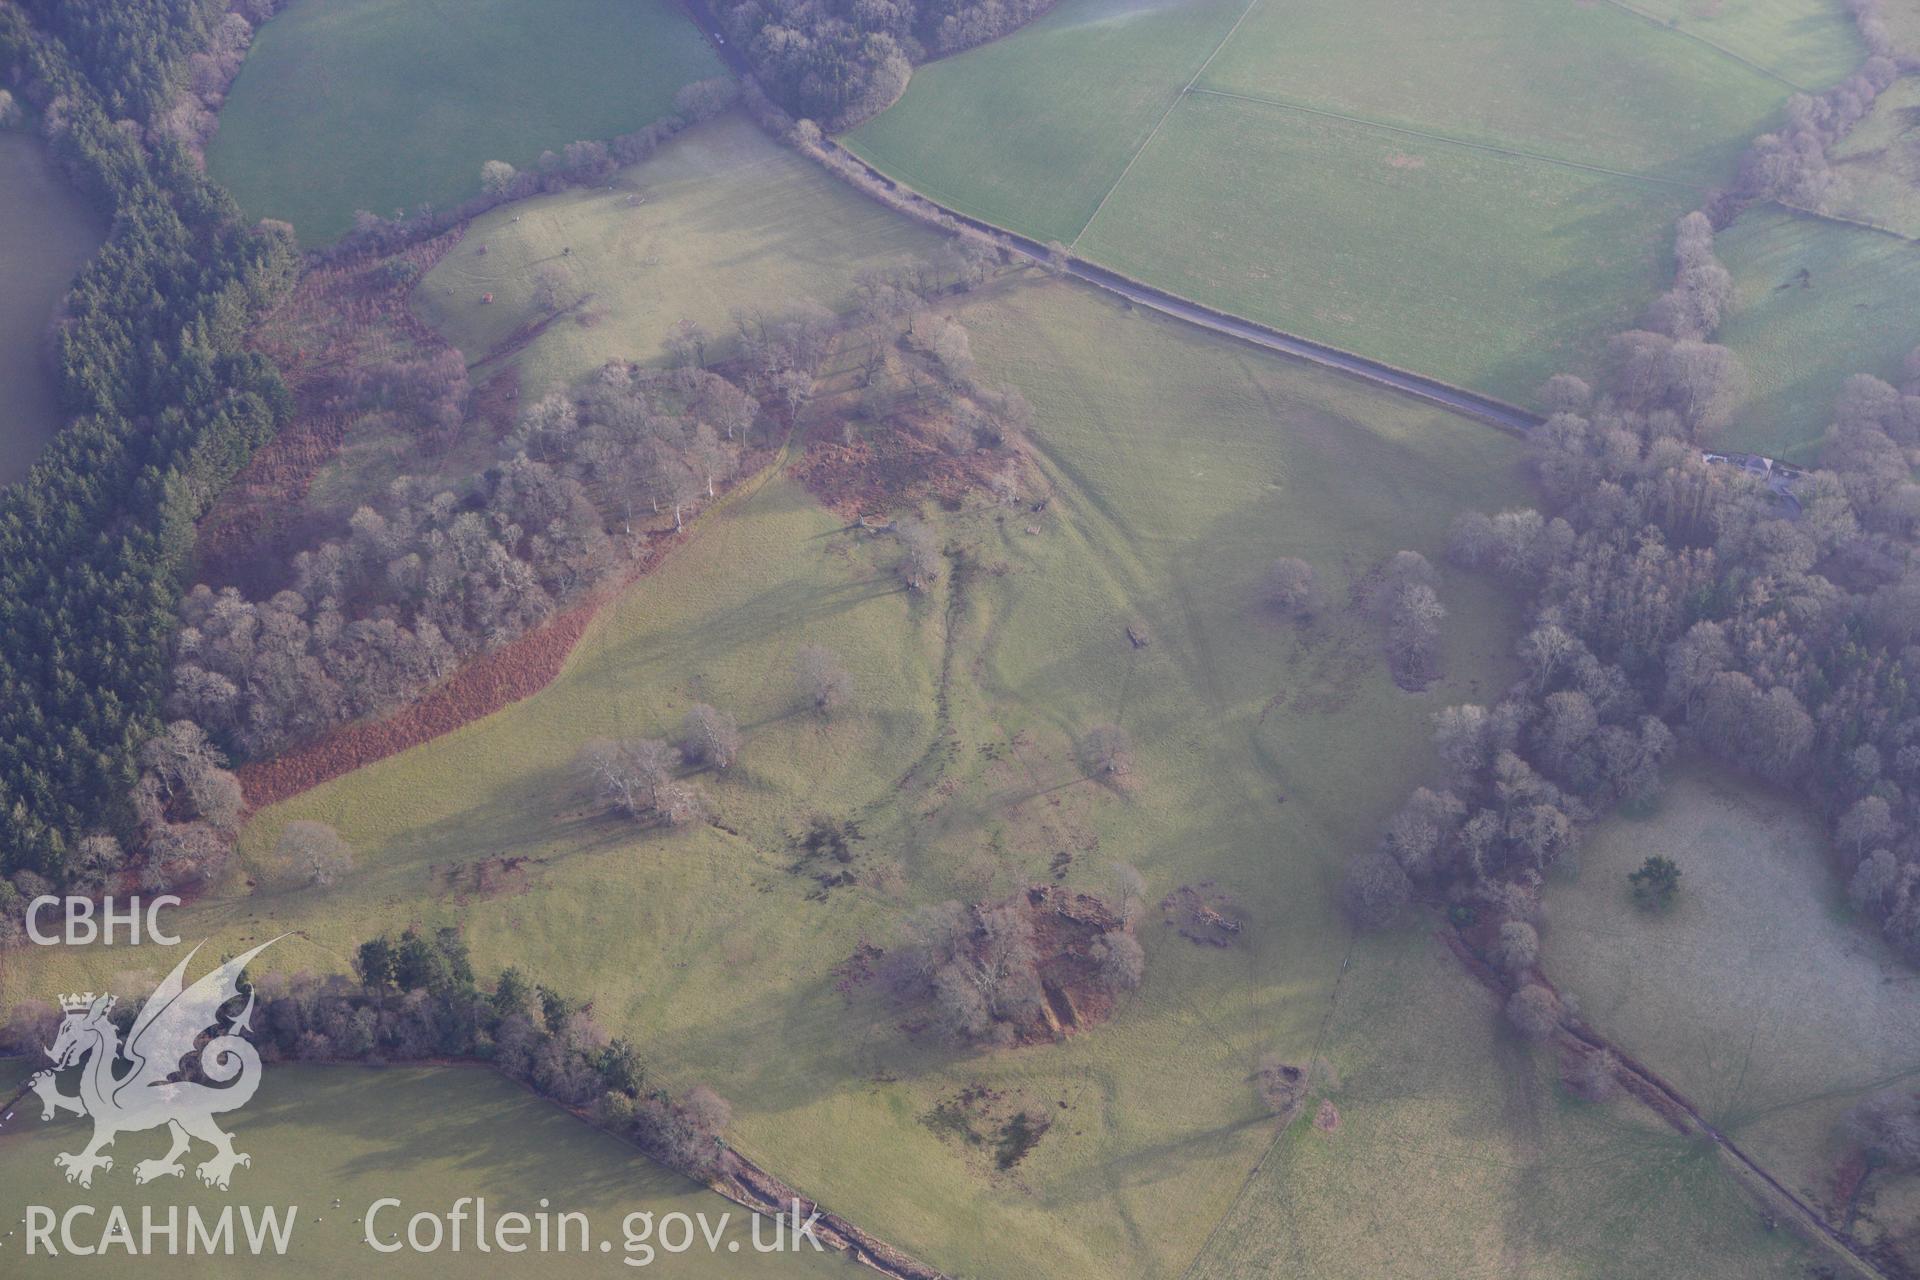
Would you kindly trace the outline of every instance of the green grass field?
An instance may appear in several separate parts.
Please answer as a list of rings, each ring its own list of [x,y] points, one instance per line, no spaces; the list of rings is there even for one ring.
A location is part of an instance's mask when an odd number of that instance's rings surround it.
[[[1845,186],[1834,204],[1837,213],[1891,229],[1910,237],[1920,237],[1920,79],[1909,77],[1897,81],[1876,100],[1872,114],[1831,150],[1832,166]]]
[[[1692,204],[1691,191],[1512,158],[1259,103],[1197,93],[1183,100],[1079,243],[1086,255],[1134,276],[1321,341],[1522,402],[1554,371],[1587,366],[1604,335],[1628,326],[1667,266],[1667,249],[1646,228],[1668,224]],[[1407,235],[1409,210],[1418,210],[1422,234]],[[1231,190],[1243,198],[1225,205],[1209,193]]]
[[[1786,1233],[1759,1230],[1757,1208],[1730,1179],[1711,1146],[1680,1138],[1634,1103],[1595,1105],[1573,1099],[1558,1083],[1550,1055],[1530,1053],[1502,1024],[1495,1001],[1434,938],[1407,934],[1363,940],[1354,953],[1325,1033],[1340,1083],[1331,1093],[1342,1122],[1331,1134],[1301,1123],[1266,1157],[1190,1274],[1197,1280],[1250,1280],[1277,1275],[1352,1280],[1381,1276],[1622,1277],[1801,1277],[1809,1275],[1807,1253]]]
[[[454,205],[479,192],[479,166],[490,158],[530,167],[544,150],[629,132],[669,113],[677,90],[690,81],[722,74],[719,62],[693,25],[667,0],[301,0],[261,28],[221,113],[219,131],[207,150],[210,172],[231,190],[247,214],[290,221],[307,244],[326,243],[348,230],[357,209],[388,216],[424,203]]]
[[[1755,125],[1779,107],[1785,88],[1720,53],[1659,30],[1613,4],[1531,3],[1526,0],[1453,0],[1443,5],[1411,6],[1388,0],[1354,0],[1336,5],[1300,0],[1260,0],[1199,80],[1197,88],[1293,104],[1470,142],[1696,186],[1713,185],[1730,173]],[[1828,8],[1818,0],[1797,0],[1803,8]]]
[[[662,340],[683,315],[724,336],[733,307],[781,305],[804,297],[837,304],[860,269],[931,253],[938,238],[827,177],[789,150],[772,145],[744,116],[733,114],[710,121],[672,141],[647,163],[622,170],[611,179],[614,190],[574,190],[516,203],[475,220],[460,246],[425,277],[413,296],[416,311],[475,362],[533,319],[531,296],[542,270],[564,270],[568,300],[592,292],[584,316],[554,324],[516,356],[527,398],[611,359],[660,359]]]
[[[1899,383],[1903,361],[1920,333],[1920,245],[1880,232],[1761,207],[1749,211],[1716,238],[1716,253],[1736,278],[1734,309],[1716,337],[1742,359],[1749,392],[1723,443],[1807,462],[1815,458],[1837,394],[1848,375],[1864,372]]]
[[[1376,0],[1338,6],[1272,0],[1177,7],[1120,0],[1072,0],[1005,40],[919,69],[903,100],[843,139],[871,163],[941,201],[1039,238],[1067,241],[1091,259],[1231,311],[1510,399],[1526,401],[1544,374],[1591,359],[1590,340],[1631,318],[1661,283],[1672,221],[1729,179],[1741,148],[1775,120],[1791,89],[1773,68],[1845,74],[1860,55],[1843,13],[1823,0],[1727,5],[1711,25],[1734,32],[1726,49],[1616,4],[1462,0],[1433,11]]]
[[[0,1211],[12,1233],[0,1245],[8,1276],[50,1277],[137,1273],[159,1277],[433,1277],[451,1274],[486,1278],[604,1276],[625,1272],[623,1222],[635,1212],[705,1214],[710,1226],[731,1213],[716,1255],[700,1242],[691,1252],[657,1256],[647,1269],[703,1278],[844,1276],[847,1264],[835,1254],[755,1254],[745,1210],[649,1161],[633,1149],[483,1068],[381,1069],[287,1064],[267,1067],[258,1096],[223,1121],[253,1164],[238,1170],[229,1193],[203,1188],[192,1174],[135,1187],[132,1165],[166,1150],[165,1131],[123,1135],[114,1146],[115,1169],[97,1174],[90,1191],[66,1184],[52,1157],[83,1145],[91,1126],[69,1115],[44,1124],[31,1097],[0,1130]],[[138,1232],[140,1206],[194,1206],[210,1217],[228,1205],[300,1209],[285,1256],[215,1258],[146,1256],[131,1264],[119,1253],[97,1258],[26,1256],[22,1218],[26,1205],[44,1205],[59,1213],[76,1204],[93,1204],[101,1211],[75,1230],[83,1241],[103,1229],[107,1205],[124,1205]],[[469,1222],[462,1252],[376,1254],[357,1222],[376,1199],[401,1199],[375,1220],[404,1233],[408,1216],[424,1210],[444,1215],[460,1197],[485,1197],[490,1216],[508,1212],[574,1211],[589,1215],[595,1251],[516,1255],[475,1251]],[[32,1064],[0,1061],[8,1091]],[[611,1256],[597,1251],[601,1238],[613,1243]]]
[[[1847,908],[1817,822],[1793,804],[1715,772],[1687,771],[1651,817],[1614,820],[1584,849],[1577,877],[1549,889],[1550,922],[1543,938],[1549,975],[1579,997],[1583,1015],[1687,1094],[1707,1115],[1798,1192],[1816,1203],[1831,1203],[1833,1171],[1844,1150],[1834,1131],[1845,1110],[1867,1092],[1920,1075],[1920,1012],[1910,996],[1913,976]],[[1672,857],[1682,868],[1682,890],[1670,912],[1652,917],[1634,905],[1624,877],[1652,852]]]
[[[1856,27],[1842,6],[1818,0],[1630,0],[1623,6],[1648,15],[1685,34],[1767,70],[1807,92],[1818,92],[1844,79],[1855,70],[1863,54]],[[1895,24],[1895,14],[1911,0],[1893,0],[1885,6],[1891,24]]]

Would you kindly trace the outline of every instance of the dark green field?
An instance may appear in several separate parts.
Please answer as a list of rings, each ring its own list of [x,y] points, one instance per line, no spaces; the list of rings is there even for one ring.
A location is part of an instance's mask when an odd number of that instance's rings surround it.
[[[357,209],[388,216],[423,203],[451,206],[479,192],[479,167],[490,158],[530,167],[543,150],[632,131],[669,113],[678,88],[723,70],[695,28],[669,0],[299,0],[261,29],[220,116],[220,130],[207,150],[210,168],[252,216],[289,220],[307,244],[329,241],[349,229]]]

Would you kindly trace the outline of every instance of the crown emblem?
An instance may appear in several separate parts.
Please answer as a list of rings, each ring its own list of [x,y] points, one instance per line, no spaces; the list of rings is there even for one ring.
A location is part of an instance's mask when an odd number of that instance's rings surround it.
[[[96,993],[90,991],[83,994],[68,994],[60,996],[60,1004],[63,1011],[69,1014],[88,1011],[96,998]],[[114,1000],[110,997],[103,1009],[103,1013],[111,1009]]]

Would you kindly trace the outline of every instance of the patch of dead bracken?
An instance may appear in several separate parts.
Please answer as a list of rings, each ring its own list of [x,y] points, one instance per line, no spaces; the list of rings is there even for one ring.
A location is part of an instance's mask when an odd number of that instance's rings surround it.
[[[303,540],[305,500],[316,476],[337,455],[359,414],[342,411],[336,391],[344,373],[373,362],[451,350],[444,338],[414,315],[409,300],[413,284],[458,244],[464,231],[458,228],[389,256],[366,255],[305,271],[290,295],[260,322],[247,341],[248,348],[269,358],[280,371],[293,397],[294,414],[273,439],[257,451],[198,524],[196,550],[201,580],[215,587],[234,585],[257,594],[271,590]]]
[[[947,433],[939,416],[918,410],[893,414],[884,425],[863,435],[854,432],[850,443],[845,417],[826,412],[809,426],[802,455],[789,470],[828,508],[850,521],[932,501],[951,511],[959,509],[968,495],[989,490],[999,476],[1021,464],[1017,450],[1008,446],[951,452],[940,443]]]
[[[1197,944],[1223,948],[1231,946],[1243,931],[1242,913],[1237,903],[1210,879],[1178,887],[1161,900],[1160,906],[1164,923],[1177,929],[1181,936]]]

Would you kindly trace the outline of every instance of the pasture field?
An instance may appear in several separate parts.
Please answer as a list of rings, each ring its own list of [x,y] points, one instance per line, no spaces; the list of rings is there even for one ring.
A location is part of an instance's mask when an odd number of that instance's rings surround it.
[[[9,1277],[99,1276],[128,1265],[116,1254],[106,1258],[26,1257],[20,1218],[25,1205],[96,1205],[95,1240],[109,1204],[124,1205],[138,1233],[140,1205],[195,1207],[210,1218],[228,1204],[300,1209],[285,1256],[218,1258],[146,1255],[135,1264],[143,1277],[287,1277],[353,1280],[372,1274],[428,1278],[451,1274],[487,1278],[604,1276],[624,1271],[622,1221],[633,1212],[704,1214],[711,1225],[730,1212],[723,1242],[738,1241],[738,1253],[709,1254],[703,1242],[685,1254],[656,1254],[653,1269],[702,1278],[842,1276],[847,1264],[835,1254],[755,1254],[746,1210],[644,1158],[638,1151],[484,1068],[374,1068],[285,1064],[268,1066],[254,1101],[224,1121],[253,1163],[238,1170],[230,1193],[203,1188],[193,1174],[135,1187],[131,1165],[166,1150],[165,1131],[123,1135],[114,1146],[115,1166],[85,1190],[66,1184],[52,1157],[83,1144],[91,1126],[71,1115],[44,1124],[31,1097],[0,1132],[0,1208],[14,1234],[3,1243]],[[490,1217],[512,1211],[536,1214],[543,1197],[554,1212],[585,1212],[594,1233],[594,1251],[514,1255],[476,1252],[469,1221],[461,1252],[375,1254],[356,1223],[375,1200],[400,1198],[401,1209],[383,1208],[376,1222],[404,1233],[408,1216],[424,1210],[444,1215],[460,1197],[485,1197]],[[0,1061],[0,1077],[10,1087],[32,1064]],[[597,1251],[600,1238],[613,1242],[612,1256]]]
[[[1262,1162],[1190,1274],[1197,1280],[1255,1280],[1276,1275],[1355,1280],[1384,1275],[1558,1277],[1773,1277],[1790,1280],[1809,1275],[1807,1252],[1786,1232],[1764,1232],[1755,1204],[1731,1180],[1711,1145],[1684,1140],[1635,1103],[1590,1104],[1574,1099],[1557,1081],[1552,1055],[1530,1052],[1505,1026],[1496,1001],[1435,938],[1407,933],[1358,942],[1325,1033],[1339,1081],[1329,1094],[1341,1116],[1335,1131],[1299,1124]]]
[[[875,166],[950,207],[1044,240],[1073,241],[1171,103],[1245,10],[1244,0],[1207,0],[1177,5],[1160,0],[1067,0],[1036,21],[999,41],[917,68],[902,100],[840,139]]]
[[[849,291],[858,270],[932,252],[937,235],[853,192],[792,152],[774,144],[737,112],[705,123],[671,141],[647,163],[621,170],[610,181],[613,190],[572,190],[516,203],[475,220],[461,244],[424,278],[414,293],[414,309],[474,362],[506,343],[534,317],[532,295],[543,271],[562,273],[567,302],[592,293],[581,314],[549,326],[515,355],[526,399],[612,359],[659,359],[662,340],[684,315],[724,338],[733,307],[781,304],[806,297],[834,305]]]
[[[669,0],[299,0],[260,29],[221,112],[219,131],[207,149],[209,168],[251,216],[289,220],[307,245],[326,243],[348,230],[358,209],[386,216],[424,204],[452,206],[478,193],[481,163],[496,158],[523,168],[570,142],[628,133],[670,113],[675,93],[688,82],[722,74],[721,64],[696,29]]]
[[[1805,91],[1816,93],[1852,75],[1864,54],[1855,25],[1842,5],[1824,0],[1604,0],[1665,23],[1677,31],[1766,70]],[[1897,12],[1912,0],[1892,0],[1885,6],[1890,24],[1898,30]]]
[[[1196,93],[1183,100],[1079,243],[1088,257],[1174,291],[1333,345],[1521,402],[1552,372],[1587,366],[1607,334],[1629,326],[1667,268],[1667,247],[1646,228],[1669,224],[1689,208],[1694,194],[1680,188],[1513,158],[1262,103]],[[1423,234],[1407,235],[1406,217],[1417,208]],[[1208,193],[1229,190],[1247,195],[1223,205]]]
[[[1551,885],[1543,940],[1547,971],[1597,1027],[1688,1095],[1707,1117],[1812,1203],[1833,1204],[1836,1166],[1845,1152],[1835,1130],[1846,1109],[1868,1092],[1920,1075],[1920,1012],[1911,997],[1912,973],[1885,948],[1870,924],[1852,918],[1817,821],[1787,800],[1704,767],[1686,771],[1650,817],[1613,819],[1583,850],[1576,876]],[[1634,905],[1625,876],[1652,852],[1672,857],[1682,868],[1681,892],[1669,912],[1652,916]],[[1911,1192],[1878,1176],[1875,1197]],[[1878,1228],[1867,1199],[1869,1236]]]
[[[511,962],[595,1001],[596,1018],[635,1036],[664,1080],[708,1080],[735,1101],[740,1146],[886,1239],[964,1275],[1174,1274],[1184,1267],[1270,1135],[1247,1078],[1264,1051],[1308,1057],[1348,941],[1330,900],[1337,863],[1429,764],[1423,723],[1432,708],[1505,684],[1512,620],[1488,585],[1446,573],[1448,680],[1419,697],[1393,688],[1373,641],[1336,616],[1305,637],[1262,616],[1251,587],[1273,554],[1303,554],[1334,580],[1403,544],[1437,551],[1453,509],[1518,498],[1517,449],[1505,436],[1339,378],[1267,357],[1058,284],[999,288],[965,308],[984,378],[1014,381],[1034,401],[1042,514],[984,509],[945,517],[946,537],[976,565],[922,599],[895,587],[888,544],[857,539],[787,479],[741,490],[684,547],[599,619],[556,686],[495,716],[261,814],[231,885],[181,915],[186,937],[302,931],[269,954],[279,966],[339,969],[358,938],[410,922],[463,922],[483,970]],[[960,1060],[899,1030],[899,1016],[869,987],[841,995],[832,971],[864,936],[886,946],[906,905],[1044,880],[1064,853],[1069,883],[1098,886],[1113,861],[1137,863],[1155,896],[1212,877],[1252,922],[1245,943],[1227,951],[1187,943],[1149,914],[1149,980],[1110,1026],[1055,1046]],[[709,787],[724,825],[666,837],[608,823],[579,793],[570,760],[595,735],[665,732],[696,697],[735,709],[750,737],[739,766]],[[941,1102],[978,1083],[1057,1115],[1050,1134],[1012,1174],[997,1175],[928,1120]],[[360,868],[334,892],[279,890],[269,851],[280,825],[299,815],[332,821],[360,852]],[[792,840],[813,813],[858,821],[857,884],[813,901]],[[826,721],[796,712],[788,663],[808,641],[836,648],[856,675],[855,704]],[[1071,736],[1112,718],[1136,736],[1139,783],[1125,794],[1092,786],[1071,759]],[[479,896],[449,865],[507,851],[539,858],[516,891]],[[72,951],[53,969],[8,974],[9,994],[127,964],[122,956]],[[1128,644],[1128,624],[1153,636],[1146,650]]]
[[[1754,130],[1782,103],[1785,87],[1713,50],[1660,31],[1614,4],[1530,3],[1525,0],[1451,0],[1444,5],[1410,6],[1387,0],[1353,0],[1337,5],[1297,0],[1260,0],[1200,78],[1195,88],[1288,103],[1458,140],[1701,187],[1724,181]]]
[[[105,228],[50,162],[37,137],[23,131],[0,130],[0,486],[22,477],[63,422],[45,339],[55,311],[79,268],[103,241]]]
[[[1890,234],[1768,208],[1755,208],[1716,237],[1716,253],[1735,278],[1735,304],[1715,339],[1735,351],[1744,366],[1749,392],[1725,437],[1724,444],[1809,462],[1815,459],[1835,398],[1848,375],[1865,372],[1896,383],[1920,325],[1920,246]]]
[[[1909,77],[1898,80],[1876,100],[1872,114],[1831,150],[1832,167],[1845,185],[1834,207],[1839,214],[1891,229],[1906,236],[1920,238],[1920,79]]]
[[[1433,11],[1375,0],[1336,6],[1265,0],[1223,8],[1072,0],[1007,39],[919,69],[901,101],[842,140],[874,165],[947,204],[1038,238],[1066,241],[1090,259],[1226,310],[1522,403],[1545,374],[1591,359],[1588,341],[1630,319],[1662,282],[1673,221],[1731,178],[1737,156],[1753,135],[1774,123],[1792,88],[1751,52],[1739,56],[1617,4],[1460,0]],[[1730,5],[1716,22],[1738,27],[1746,44],[1786,65],[1857,61],[1845,15],[1824,0],[1791,0],[1787,5]]]

